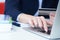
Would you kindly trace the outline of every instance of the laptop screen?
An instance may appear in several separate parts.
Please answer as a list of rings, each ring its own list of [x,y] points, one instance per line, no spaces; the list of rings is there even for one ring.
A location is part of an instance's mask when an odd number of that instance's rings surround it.
[[[44,16],[45,18],[49,18],[49,13],[52,12],[56,11],[58,3],[59,0],[48,0],[50,1],[46,0],[39,0],[39,15],[37,16]]]
[[[55,8],[56,10],[58,3],[59,0],[42,0],[42,6],[40,7],[45,8]]]

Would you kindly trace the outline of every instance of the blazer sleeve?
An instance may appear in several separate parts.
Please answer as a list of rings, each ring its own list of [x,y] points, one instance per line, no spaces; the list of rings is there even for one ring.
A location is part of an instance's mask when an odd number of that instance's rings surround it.
[[[37,0],[6,0],[5,13],[6,14],[11,16],[14,21],[16,21],[17,17],[20,13],[26,13],[24,14],[34,15],[38,9],[38,7],[39,5]]]
[[[17,8],[18,10],[17,6],[19,5],[17,5],[19,2],[19,0],[14,1],[16,0],[6,0],[5,5],[5,13],[6,15],[10,15],[12,18],[12,20],[16,21],[17,17],[20,13],[19,9],[18,11]]]

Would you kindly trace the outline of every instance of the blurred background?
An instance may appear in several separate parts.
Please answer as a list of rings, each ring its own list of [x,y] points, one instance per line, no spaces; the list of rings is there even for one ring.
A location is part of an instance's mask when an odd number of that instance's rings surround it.
[[[0,14],[4,14],[5,4],[5,0],[0,0]]]

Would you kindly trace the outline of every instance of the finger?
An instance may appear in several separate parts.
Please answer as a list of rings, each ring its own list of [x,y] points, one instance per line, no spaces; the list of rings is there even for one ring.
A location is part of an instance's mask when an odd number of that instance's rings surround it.
[[[43,27],[46,32],[48,31],[47,24],[45,18],[42,16],[40,17],[43,24]]]
[[[37,18],[35,18],[37,17],[33,18],[33,23],[36,28],[37,26]]]
[[[52,26],[53,24],[54,23],[49,20],[46,20],[47,25]]]
[[[50,15],[51,16],[55,17],[55,12],[51,12]]]
[[[55,17],[51,16],[50,16],[50,20],[48,21],[51,21],[53,24]]]
[[[55,17],[51,16],[50,16],[50,20],[53,24]]]
[[[32,20],[28,20],[30,21],[28,22],[30,26],[34,28],[34,25]]]
[[[42,22],[40,18],[38,17],[37,16],[38,23],[38,27],[42,28]]]
[[[55,17],[55,13],[53,12],[51,12],[49,16],[51,17],[49,18]]]
[[[55,19],[53,16],[50,20],[52,22],[54,22],[54,18]]]

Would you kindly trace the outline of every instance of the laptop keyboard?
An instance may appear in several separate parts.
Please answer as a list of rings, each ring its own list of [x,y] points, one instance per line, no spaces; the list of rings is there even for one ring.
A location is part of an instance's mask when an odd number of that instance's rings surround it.
[[[46,31],[44,30],[43,29],[34,27],[35,28],[31,28],[32,30],[36,30],[35,31],[44,33],[50,35],[51,31],[51,27],[48,27],[48,32],[44,32]]]
[[[43,29],[35,27],[34,28],[30,27],[24,27],[26,28],[22,28],[25,30],[31,32],[33,31],[39,33],[39,32],[45,34],[50,35],[51,31],[51,27],[48,27],[48,32],[45,32]]]

